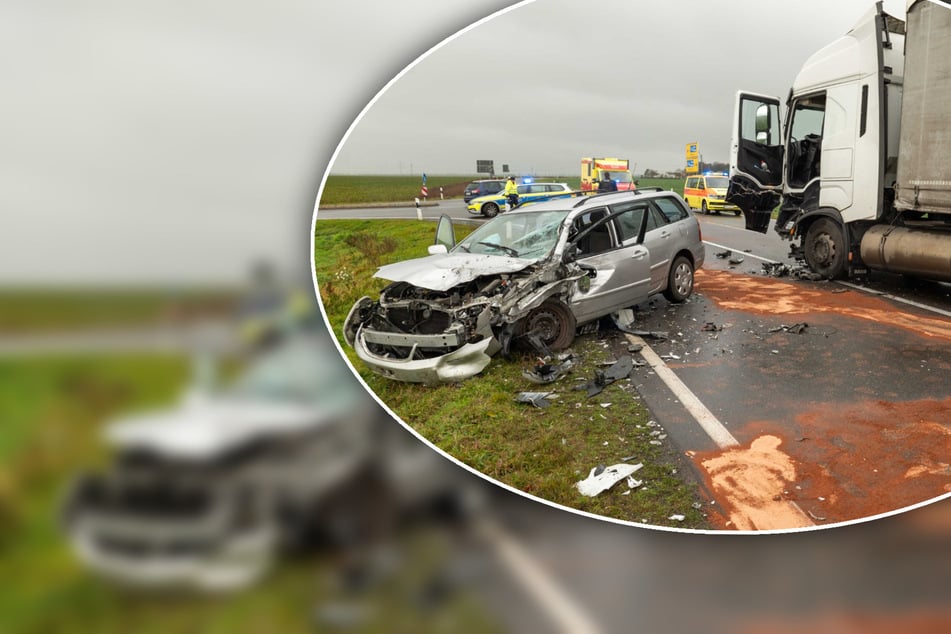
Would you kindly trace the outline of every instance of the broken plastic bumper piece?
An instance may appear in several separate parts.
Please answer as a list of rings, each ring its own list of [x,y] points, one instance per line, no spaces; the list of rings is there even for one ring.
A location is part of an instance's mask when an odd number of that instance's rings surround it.
[[[494,338],[485,338],[477,342],[464,344],[456,350],[439,356],[424,358],[416,358],[416,349],[423,347],[448,347],[444,345],[421,345],[417,340],[408,348],[406,358],[401,359],[376,355],[368,349],[366,335],[362,329],[356,337],[354,348],[359,358],[376,373],[393,380],[430,384],[462,381],[477,374],[486,368],[491,360],[491,356],[500,350],[500,343]],[[450,335],[428,336],[431,337],[445,337]]]

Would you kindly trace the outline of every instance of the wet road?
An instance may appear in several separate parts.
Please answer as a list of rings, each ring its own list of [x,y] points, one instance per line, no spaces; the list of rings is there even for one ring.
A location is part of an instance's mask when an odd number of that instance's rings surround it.
[[[951,371],[951,296],[948,284],[909,283],[899,276],[875,274],[865,286],[764,276],[763,262],[795,263],[788,258],[789,246],[771,231],[764,235],[744,231],[742,216],[699,216],[708,253],[703,271],[698,272],[695,295],[684,305],[674,306],[659,298],[639,308],[636,327],[669,332],[669,340],[648,343],[680,380],[739,443],[739,448],[722,449],[704,432],[676,394],[649,368],[638,368],[632,376],[644,400],[668,432],[676,447],[691,457],[696,476],[714,501],[710,518],[717,529],[771,530],[845,522],[890,512],[951,492]],[[460,200],[421,210],[427,219],[444,213],[467,218]],[[371,217],[416,217],[416,208],[373,211]],[[619,351],[629,343],[617,333]],[[346,210],[350,218],[363,212]],[[729,250],[733,257],[716,257]]]

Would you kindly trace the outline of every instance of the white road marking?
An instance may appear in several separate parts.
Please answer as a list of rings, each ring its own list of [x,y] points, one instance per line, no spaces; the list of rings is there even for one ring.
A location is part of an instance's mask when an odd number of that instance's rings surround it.
[[[640,353],[645,360],[718,447],[722,449],[727,449],[740,446],[738,441],[699,399],[646,343],[641,337],[628,334],[627,338],[632,344],[641,346]],[[806,525],[816,525],[796,502],[789,500],[788,504],[801,515]]]
[[[741,255],[747,256],[771,263],[777,263],[779,262],[771,259],[756,255],[752,253],[742,252]],[[703,243],[714,247],[734,251],[731,247],[726,246],[704,240]]]
[[[481,533],[496,550],[502,561],[522,584],[525,589],[542,608],[550,615],[560,631],[569,634],[598,634],[603,631],[575,602],[541,567],[520,545],[497,524],[484,518],[478,526]]]
[[[951,312],[932,306],[924,304],[887,293],[878,291],[847,282],[839,281],[837,283],[844,286],[870,294],[882,297],[909,305],[947,317],[951,317]]]
[[[736,439],[716,417],[647,344],[641,337],[628,334],[627,338],[632,344],[641,346],[640,354],[661,379],[680,401],[701,427],[719,448],[724,449],[740,445]]]

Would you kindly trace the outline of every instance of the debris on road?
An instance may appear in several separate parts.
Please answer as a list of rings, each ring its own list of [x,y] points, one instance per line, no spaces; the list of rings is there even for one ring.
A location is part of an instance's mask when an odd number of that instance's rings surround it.
[[[770,333],[785,332],[793,334],[803,334],[808,327],[808,324],[804,322],[800,322],[792,325],[783,324],[769,330]]]
[[[706,322],[701,329],[701,331],[708,332],[718,332],[723,330],[723,327],[713,322]]]
[[[522,392],[517,395],[515,399],[517,402],[529,404],[542,409],[549,407],[551,403],[549,399],[557,396],[552,392]]]
[[[522,376],[528,380],[538,384],[547,384],[555,381],[571,369],[574,365],[574,356],[570,354],[557,357],[557,362],[553,363],[546,359],[540,359],[538,363],[530,370],[523,371]]]
[[[595,370],[595,377],[585,384],[575,387],[576,390],[586,390],[589,398],[598,394],[607,386],[618,380],[628,377],[634,368],[634,364],[633,359],[629,356],[623,356],[606,370]]]
[[[728,258],[732,255],[732,251],[730,250],[726,250],[724,251],[717,252],[716,251],[715,256],[720,259],[724,259]]]
[[[576,482],[576,487],[582,495],[593,497],[611,488],[618,482],[629,477],[644,466],[640,463],[633,465],[620,463],[607,467],[602,465],[592,468],[587,479]]]
[[[745,258],[739,255],[733,255],[728,259],[728,263],[732,265],[738,265],[744,262]]]

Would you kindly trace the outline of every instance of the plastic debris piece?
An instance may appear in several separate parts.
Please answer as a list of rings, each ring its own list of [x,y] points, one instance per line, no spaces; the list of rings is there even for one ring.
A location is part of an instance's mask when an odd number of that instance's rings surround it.
[[[574,364],[574,358],[571,354],[556,363],[552,363],[546,360],[542,360],[538,363],[530,370],[526,370],[522,372],[522,376],[533,383],[542,384],[552,383],[562,376],[572,368]]]
[[[728,258],[728,263],[732,265],[738,265],[744,262],[745,258],[739,255],[734,255]]]
[[[685,515],[679,514],[674,514],[670,516],[669,515],[668,519],[674,521],[682,522],[685,518]]]
[[[593,497],[611,488],[618,482],[626,478],[641,468],[642,464],[633,465],[620,463],[607,467],[599,466],[591,469],[589,475],[586,479],[576,482],[576,487],[582,495]]]
[[[724,251],[717,252],[716,251],[715,256],[720,259],[724,259],[728,258],[732,255],[732,251],[730,250],[726,250]]]
[[[554,393],[550,392],[522,392],[517,395],[515,399],[517,402],[529,404],[539,408],[546,408],[551,405],[549,398],[554,398]]]
[[[706,322],[701,329],[701,331],[710,332],[720,332],[724,327],[720,326],[713,322]]]
[[[639,487],[643,485],[643,481],[634,479],[632,476],[628,476],[626,480],[628,485],[629,489],[634,489]]]
[[[630,374],[634,366],[633,359],[629,356],[623,356],[611,366],[605,370],[596,370],[594,378],[584,385],[577,386],[573,389],[580,390],[582,389],[587,390],[587,395],[589,398],[598,394],[607,386],[620,379],[627,378]]]

